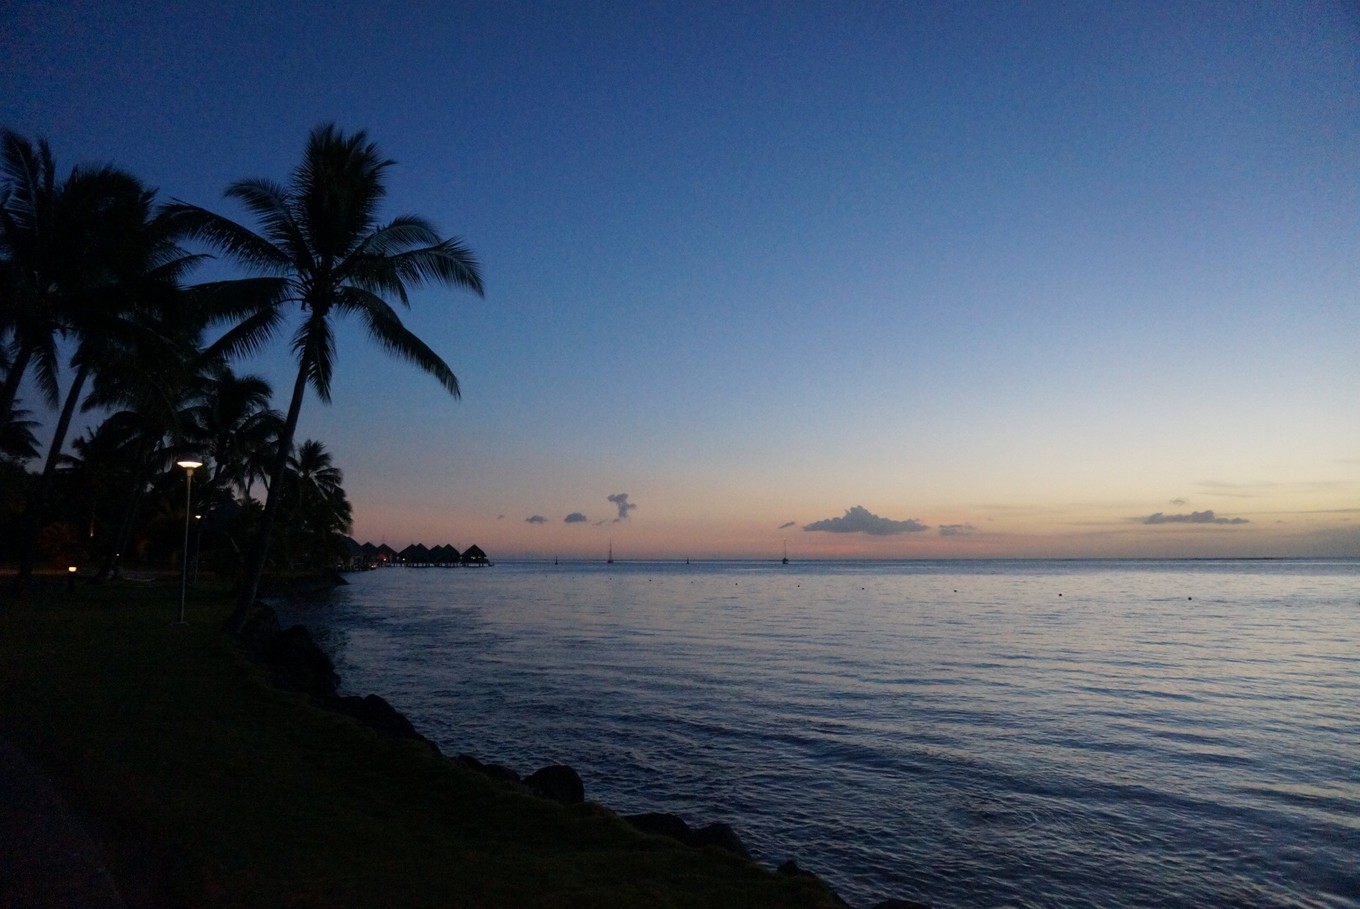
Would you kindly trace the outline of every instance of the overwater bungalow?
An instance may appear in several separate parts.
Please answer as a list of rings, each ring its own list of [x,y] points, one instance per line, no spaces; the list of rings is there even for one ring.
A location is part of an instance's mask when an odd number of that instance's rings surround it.
[[[437,545],[430,550],[430,557],[433,564],[445,567],[458,565],[461,559],[461,555],[459,551],[450,544]]]
[[[344,554],[337,566],[340,570],[360,570],[391,566],[416,567],[480,567],[492,564],[484,551],[474,545],[462,553],[450,543],[428,547],[420,543],[412,543],[399,552],[384,543],[378,546],[368,543],[360,544],[346,537]]]
[[[406,567],[424,567],[430,565],[430,550],[422,544],[413,543],[399,553],[400,563]]]
[[[367,563],[367,557],[363,547],[350,537],[346,536],[340,539],[341,553],[337,560],[336,569],[343,571],[353,571],[365,569]]]
[[[462,553],[462,565],[469,567],[481,567],[490,566],[491,564],[484,551],[474,544]]]

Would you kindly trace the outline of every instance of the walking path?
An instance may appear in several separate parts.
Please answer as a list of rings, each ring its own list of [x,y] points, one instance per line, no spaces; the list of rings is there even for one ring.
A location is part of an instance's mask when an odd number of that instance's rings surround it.
[[[88,909],[125,909],[97,847],[72,810],[42,774],[9,742],[0,736],[0,909],[66,909],[73,906]]]

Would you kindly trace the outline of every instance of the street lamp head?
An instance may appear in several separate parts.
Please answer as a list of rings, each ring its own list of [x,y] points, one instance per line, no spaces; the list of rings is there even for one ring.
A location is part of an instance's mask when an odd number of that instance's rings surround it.
[[[186,459],[177,461],[177,465],[189,471],[191,471],[202,466],[202,462],[190,459]]]

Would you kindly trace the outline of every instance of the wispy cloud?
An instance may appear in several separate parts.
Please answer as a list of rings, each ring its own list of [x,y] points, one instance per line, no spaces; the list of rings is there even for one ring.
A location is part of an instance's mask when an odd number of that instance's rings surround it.
[[[629,512],[637,508],[637,504],[629,502],[629,494],[625,492],[607,496],[607,500],[615,505],[618,513],[615,522],[627,520],[629,516]]]
[[[1239,517],[1218,517],[1213,510],[1205,510],[1188,513],[1166,514],[1159,512],[1141,519],[1142,523],[1151,525],[1185,523],[1192,524],[1237,525],[1250,523],[1247,519]]]
[[[588,521],[587,516],[579,512],[574,512],[564,517],[564,523],[572,524],[575,523],[584,523]]]
[[[797,521],[788,521],[778,526],[780,527],[776,528],[781,530],[796,526]]]
[[[1179,497],[1170,501],[1170,504],[1174,506],[1183,507],[1189,504],[1189,500],[1183,497]]]
[[[930,528],[916,519],[894,520],[874,515],[862,506],[854,506],[846,511],[845,516],[821,520],[804,526],[803,531],[838,533],[862,533],[870,535],[890,535],[919,532]]]
[[[547,519],[544,516],[535,514],[525,519],[526,523],[537,524],[545,524]]]
[[[947,525],[940,525],[938,529],[941,536],[959,536],[970,535],[976,533],[976,528],[970,524],[949,524]]]

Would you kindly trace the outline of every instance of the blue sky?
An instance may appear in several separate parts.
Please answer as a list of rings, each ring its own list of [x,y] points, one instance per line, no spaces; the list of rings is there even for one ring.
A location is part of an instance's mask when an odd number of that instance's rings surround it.
[[[301,5],[20,2],[0,11],[0,124],[51,141],[60,165],[111,160],[173,196],[240,216],[220,195],[234,178],[286,178],[315,123],[367,130],[393,160],[390,213],[419,212],[467,242],[483,261],[487,299],[443,291],[417,294],[408,322],[460,375],[464,399],[451,402],[433,380],[371,348],[354,325],[342,332],[333,406],[307,401],[299,433],[324,440],[345,472],[360,539],[481,545],[494,555],[586,555],[696,556],[811,556],[1360,555],[1360,364],[1360,13],[1345,3],[827,3],[357,4]],[[289,387],[283,342],[244,368]]]

